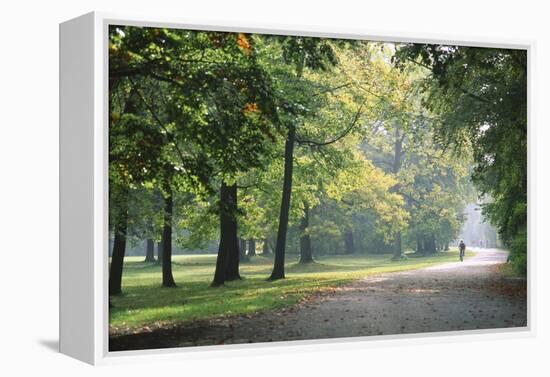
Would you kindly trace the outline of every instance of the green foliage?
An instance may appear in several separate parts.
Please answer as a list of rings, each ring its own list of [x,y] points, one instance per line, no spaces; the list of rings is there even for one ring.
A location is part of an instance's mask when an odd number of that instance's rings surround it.
[[[427,96],[425,102],[439,118],[435,128],[436,134],[441,143],[455,147],[459,152],[471,144],[475,164],[472,178],[484,201],[484,214],[498,229],[500,238],[513,249],[512,260],[525,270],[526,250],[525,236],[527,221],[527,54],[525,50],[481,48],[433,45],[407,45],[402,47],[397,55],[397,62],[414,61],[430,70],[431,80],[427,81],[424,89]]]
[[[439,245],[444,245],[457,237],[463,221],[462,211],[471,195],[468,166],[471,156],[467,149],[459,156],[450,154],[434,137],[434,116],[422,105],[420,90],[427,76],[417,65],[404,65],[401,70],[387,63],[395,52],[386,44],[369,44],[363,50],[359,60],[355,57],[348,58],[346,69],[353,73],[357,70],[361,73],[356,75],[356,80],[362,82],[360,88],[368,94],[369,101],[374,102],[369,115],[370,121],[365,128],[365,139],[361,145],[362,153],[378,167],[393,177],[394,182],[389,191],[403,198],[402,210],[407,214],[403,218],[407,224],[384,236],[383,241],[388,244],[394,241],[392,236],[398,231],[406,231],[403,241],[405,247],[416,248],[417,238],[435,238]],[[378,230],[379,226],[366,216],[356,217],[363,224]],[[370,242],[379,243],[376,238]]]
[[[111,26],[109,32],[109,137],[110,231],[118,221],[127,223],[126,237],[132,242],[149,237],[158,242],[163,224],[163,198],[170,191],[174,198],[174,238],[183,250],[200,250],[219,241],[220,184],[238,185],[238,236],[245,239],[272,240],[278,228],[286,142],[289,130],[296,130],[288,237],[288,253],[297,253],[300,237],[309,236],[316,256],[346,253],[350,238],[355,243],[354,252],[375,254],[390,251],[398,239],[406,250],[442,247],[457,238],[464,220],[464,205],[475,201],[476,189],[481,193],[484,215],[498,227],[501,239],[510,247],[514,269],[524,273],[527,259],[526,128],[526,57],[522,51],[425,45],[406,45],[300,37]],[[306,271],[293,265],[287,267],[301,279],[271,289],[259,281],[267,275],[267,261],[245,267],[242,274],[252,280],[236,283],[235,287],[259,289],[264,296],[235,304],[235,313],[275,307],[282,293],[281,304],[291,303],[326,284],[309,278],[343,281],[366,271],[359,268],[348,276],[321,275],[333,268],[317,264]],[[126,281],[134,301],[144,299],[142,308],[147,308],[158,271],[153,268],[145,275],[131,269]],[[203,267],[197,275],[182,273],[183,295],[219,299],[215,293],[206,293],[202,286],[211,267]],[[215,315],[223,308],[217,301],[208,309],[173,308],[172,298],[165,292],[158,301],[167,305],[166,318],[172,320],[182,313],[188,318]],[[129,320],[122,308],[113,318]],[[153,311],[143,310],[143,318],[151,318]],[[310,224],[300,226],[307,212]],[[300,292],[299,284],[310,288]],[[148,289],[136,287],[143,282]]]
[[[524,230],[517,233],[514,238],[510,243],[510,258],[512,262],[513,268],[516,273],[523,276],[527,275],[527,232]]]
[[[184,249],[195,250],[205,249],[211,241],[219,237],[219,230],[218,217],[216,212],[214,203],[204,200],[197,196],[193,197],[188,196],[187,200],[182,200],[181,203],[176,203],[178,221],[175,228],[184,230],[184,232],[179,233],[176,239],[177,244]]]

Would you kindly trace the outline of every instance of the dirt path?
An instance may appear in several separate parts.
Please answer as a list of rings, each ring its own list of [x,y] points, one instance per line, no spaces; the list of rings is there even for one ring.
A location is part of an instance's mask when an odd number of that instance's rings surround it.
[[[495,249],[475,250],[475,255],[464,262],[458,262],[417,270],[379,275],[354,282],[328,295],[316,296],[305,302],[290,308],[251,316],[201,322],[188,326],[157,330],[150,333],[122,336],[110,339],[111,351],[120,350],[260,342],[414,333],[459,330],[517,327],[527,326],[526,280],[502,276],[500,269],[508,256],[505,252]]]

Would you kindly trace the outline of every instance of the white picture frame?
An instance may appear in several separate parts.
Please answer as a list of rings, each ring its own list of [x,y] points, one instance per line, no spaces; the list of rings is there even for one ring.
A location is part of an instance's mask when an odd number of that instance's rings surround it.
[[[160,18],[92,12],[60,24],[60,325],[60,352],[94,365],[133,361],[137,358],[168,358],[226,356],[230,354],[268,353],[276,346],[279,352],[291,352],[296,346],[310,350],[343,349],[349,347],[378,347],[390,342],[414,343],[468,340],[484,338],[501,338],[534,336],[535,330],[533,314],[534,271],[532,267],[536,256],[532,247],[532,231],[533,207],[529,206],[529,239],[527,327],[491,330],[475,330],[427,334],[399,335],[285,342],[268,344],[230,345],[153,350],[108,352],[108,132],[107,128],[108,106],[108,25],[113,24],[202,30],[231,31],[286,35],[298,35],[383,41],[453,44],[470,46],[526,49],[528,53],[528,112],[529,176],[532,171],[532,133],[531,78],[534,46],[534,41],[477,38],[441,37],[434,35],[407,33],[382,33],[364,30],[331,30],[306,26],[244,24],[228,22],[210,23],[193,20]],[[529,195],[534,189],[529,184]]]

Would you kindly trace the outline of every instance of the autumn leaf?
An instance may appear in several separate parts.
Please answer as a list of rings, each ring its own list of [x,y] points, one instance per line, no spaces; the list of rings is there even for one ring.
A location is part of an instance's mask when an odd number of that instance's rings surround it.
[[[243,111],[246,113],[253,112],[257,112],[258,110],[258,105],[255,103],[248,103],[244,106]]]
[[[251,50],[251,46],[249,42],[247,37],[242,33],[239,33],[237,37],[237,43],[241,49],[242,50],[247,54],[250,54]]]

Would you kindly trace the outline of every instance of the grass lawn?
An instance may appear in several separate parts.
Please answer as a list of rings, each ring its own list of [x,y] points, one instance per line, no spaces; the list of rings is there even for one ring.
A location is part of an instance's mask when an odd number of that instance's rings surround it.
[[[393,262],[390,255],[325,256],[317,258],[316,263],[309,265],[298,265],[296,256],[287,254],[286,279],[273,282],[265,281],[271,272],[273,261],[272,257],[256,256],[249,262],[241,264],[241,275],[244,280],[227,283],[223,287],[211,288],[209,285],[213,277],[216,255],[199,255],[173,256],[173,271],[177,288],[161,288],[161,267],[155,263],[143,263],[143,257],[125,257],[123,280],[123,294],[111,298],[112,307],[110,311],[110,333],[115,334],[142,331],[151,328],[201,319],[254,313],[259,311],[270,310],[294,304],[310,294],[334,288],[351,281],[375,274],[415,269],[442,263],[458,261],[458,251],[453,250],[428,257],[412,257]]]

